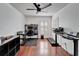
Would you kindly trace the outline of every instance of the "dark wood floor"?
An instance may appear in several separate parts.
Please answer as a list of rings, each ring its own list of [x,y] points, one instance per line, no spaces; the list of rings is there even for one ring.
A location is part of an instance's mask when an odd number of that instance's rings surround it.
[[[56,47],[54,46],[53,48],[51,45],[48,41],[47,39],[38,39],[37,44],[37,46],[20,46],[20,50],[17,54],[17,56],[70,56],[70,54],[68,53],[62,48],[60,46]]]

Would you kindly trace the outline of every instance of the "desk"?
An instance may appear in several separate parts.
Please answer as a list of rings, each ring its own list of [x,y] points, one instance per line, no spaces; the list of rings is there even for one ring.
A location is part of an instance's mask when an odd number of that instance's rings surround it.
[[[62,35],[62,37],[66,38],[70,40],[73,40],[74,46],[74,56],[78,56],[78,42],[79,38],[71,36],[66,37]]]
[[[64,38],[68,39],[69,40],[73,40],[74,46],[74,56],[78,56],[78,42],[79,38],[75,36],[68,34],[64,32],[54,32],[55,34],[56,42],[57,44],[57,35],[59,35],[63,37]]]

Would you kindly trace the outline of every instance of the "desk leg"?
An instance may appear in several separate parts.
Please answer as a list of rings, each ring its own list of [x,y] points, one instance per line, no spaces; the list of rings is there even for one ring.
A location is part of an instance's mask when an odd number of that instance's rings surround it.
[[[73,40],[74,42],[74,56],[78,56],[78,40]]]
[[[55,32],[55,44],[53,45],[58,46],[60,45],[57,43],[57,34]]]
[[[55,44],[57,44],[57,34],[55,34]]]
[[[24,43],[25,45],[26,39],[26,35],[23,36]]]

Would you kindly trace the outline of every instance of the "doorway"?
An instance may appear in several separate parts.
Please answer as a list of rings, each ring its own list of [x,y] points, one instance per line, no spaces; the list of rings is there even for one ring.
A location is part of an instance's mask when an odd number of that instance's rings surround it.
[[[49,20],[45,19],[44,20],[40,20],[39,25],[39,27],[40,37],[43,36],[45,37],[43,38],[50,38],[52,33],[51,34],[52,29],[51,31],[52,25],[52,19],[47,19]]]

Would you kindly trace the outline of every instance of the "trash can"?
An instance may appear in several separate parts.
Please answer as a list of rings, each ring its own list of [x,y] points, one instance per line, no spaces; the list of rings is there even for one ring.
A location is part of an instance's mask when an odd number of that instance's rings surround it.
[[[41,35],[41,39],[44,39],[44,35]]]

